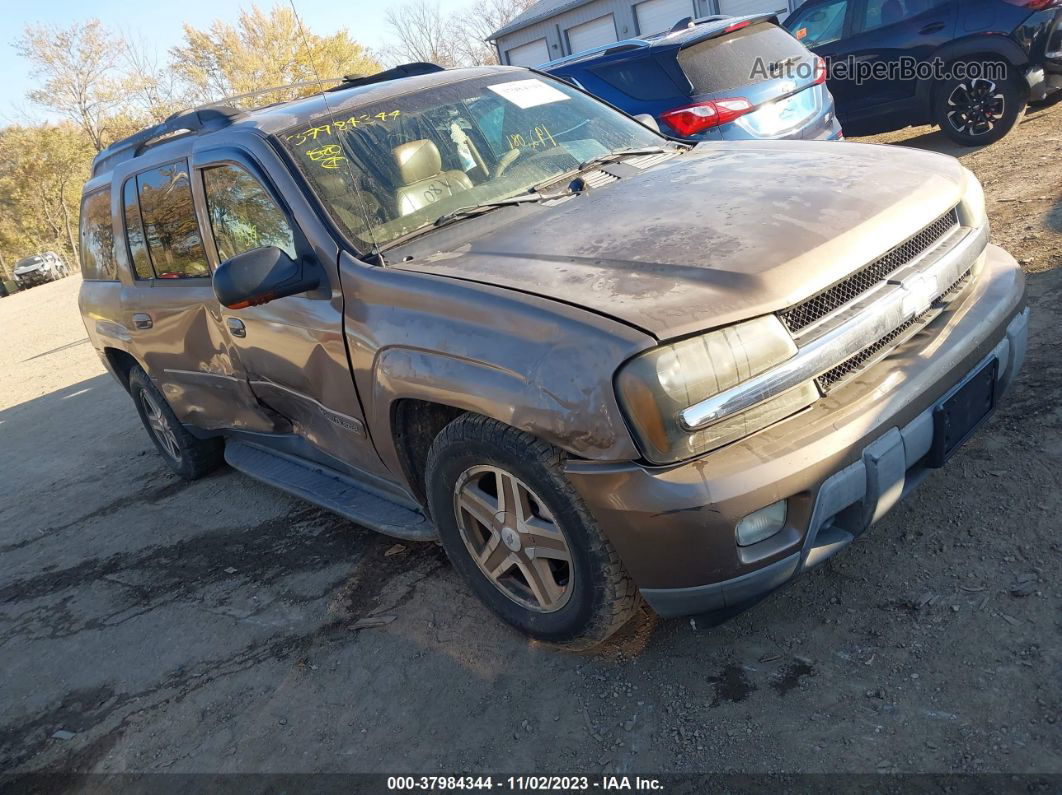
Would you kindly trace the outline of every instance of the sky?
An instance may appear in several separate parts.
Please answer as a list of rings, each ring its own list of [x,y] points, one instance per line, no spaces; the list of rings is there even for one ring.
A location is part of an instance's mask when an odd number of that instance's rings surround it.
[[[234,24],[241,8],[251,6],[250,0],[99,0],[1,0],[0,4],[3,20],[3,39],[0,43],[0,124],[25,120],[27,116],[42,119],[51,116],[25,99],[25,94],[35,86],[27,64],[15,51],[13,44],[26,25],[42,23],[68,26],[75,21],[97,17],[105,25],[155,48],[164,56],[166,49],[182,41],[182,25],[186,22],[198,28],[206,28],[215,18]],[[385,49],[389,39],[385,16],[387,8],[401,5],[402,0],[294,0],[296,9],[307,29],[321,34],[343,28],[349,31],[353,39],[375,50]],[[436,0],[444,12],[469,5],[470,0]],[[272,0],[259,0],[258,5],[265,9],[273,6]]]

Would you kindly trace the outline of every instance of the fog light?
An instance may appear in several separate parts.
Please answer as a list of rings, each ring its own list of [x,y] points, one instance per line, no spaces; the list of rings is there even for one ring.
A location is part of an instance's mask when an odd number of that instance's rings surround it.
[[[745,517],[737,524],[736,532],[738,545],[744,547],[766,540],[781,531],[784,527],[787,513],[787,500],[782,500]]]

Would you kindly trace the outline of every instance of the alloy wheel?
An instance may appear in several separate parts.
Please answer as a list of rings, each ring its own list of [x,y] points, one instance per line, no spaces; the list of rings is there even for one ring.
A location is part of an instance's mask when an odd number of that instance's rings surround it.
[[[563,532],[542,500],[523,482],[513,474],[495,466],[476,466],[465,471],[457,481],[454,491],[454,504],[459,531],[465,546],[480,570],[493,585],[510,599],[526,609],[545,613],[556,612],[567,604],[574,586],[571,551]]]
[[[176,461],[180,461],[181,457],[179,445],[175,434],[170,426],[168,419],[155,399],[147,390],[141,390],[140,396],[145,410],[145,415],[150,429],[155,438],[166,453]]]
[[[959,133],[975,137],[989,134],[1004,116],[1006,109],[1006,97],[994,81],[983,79],[975,79],[958,84],[949,97],[948,102],[947,118],[950,125]]]

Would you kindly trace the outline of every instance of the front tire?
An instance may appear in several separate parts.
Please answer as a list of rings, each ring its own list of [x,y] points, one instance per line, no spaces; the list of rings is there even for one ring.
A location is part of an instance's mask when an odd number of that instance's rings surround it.
[[[615,551],[562,471],[563,453],[552,446],[514,428],[479,415],[465,414],[450,423],[436,438],[428,454],[425,483],[430,511],[449,559],[481,601],[507,623],[536,639],[571,648],[589,648],[607,639],[634,615],[641,597]]]
[[[989,145],[1001,140],[1019,123],[1026,110],[1027,96],[1020,75],[1009,66],[1007,76],[1001,80],[982,77],[945,80],[939,83],[934,92],[934,121],[951,140],[960,145],[969,147]],[[967,63],[965,67],[968,75],[979,64]],[[953,71],[962,64],[952,64]],[[983,74],[985,65],[980,64]]]
[[[198,439],[184,428],[161,393],[141,367],[135,366],[129,375],[129,390],[142,422],[159,453],[174,472],[186,480],[195,480],[215,470],[224,463],[224,442],[221,438]]]

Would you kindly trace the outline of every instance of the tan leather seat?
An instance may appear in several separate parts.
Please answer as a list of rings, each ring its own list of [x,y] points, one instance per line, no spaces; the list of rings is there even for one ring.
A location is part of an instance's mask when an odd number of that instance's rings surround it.
[[[448,197],[473,188],[471,181],[463,171],[457,170],[443,171],[441,156],[435,144],[425,138],[404,143],[393,148],[393,153],[403,185],[396,190],[396,206],[399,216],[407,215]]]

